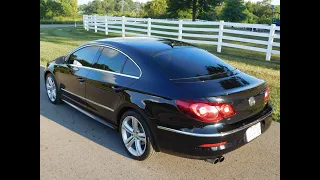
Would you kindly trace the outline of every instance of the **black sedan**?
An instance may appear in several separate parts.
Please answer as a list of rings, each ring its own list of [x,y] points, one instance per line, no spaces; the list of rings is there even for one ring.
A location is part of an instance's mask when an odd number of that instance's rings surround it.
[[[224,160],[223,155],[251,141],[268,129],[272,121],[271,116],[273,110],[268,101],[270,93],[265,81],[249,75],[233,67],[207,51],[187,43],[175,40],[154,38],[134,37],[130,38],[112,38],[93,41],[80,46],[69,53],[47,64],[44,75],[46,88],[49,99],[53,104],[66,103],[103,124],[119,131],[124,147],[131,157],[137,160],[144,160],[156,152],[164,152],[197,159],[210,159],[216,163]]]

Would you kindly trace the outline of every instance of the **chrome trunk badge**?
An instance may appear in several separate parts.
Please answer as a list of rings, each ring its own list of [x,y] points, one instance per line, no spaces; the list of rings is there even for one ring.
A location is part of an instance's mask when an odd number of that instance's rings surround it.
[[[251,106],[255,105],[255,101],[254,97],[250,97],[248,101],[249,101],[249,105]]]

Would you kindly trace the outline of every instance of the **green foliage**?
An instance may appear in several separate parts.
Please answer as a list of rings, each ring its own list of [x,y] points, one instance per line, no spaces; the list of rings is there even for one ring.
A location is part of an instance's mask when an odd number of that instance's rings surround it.
[[[83,24],[82,18],[72,19],[68,18],[70,19],[64,17],[60,17],[56,18],[56,17],[53,19],[42,19],[40,20],[40,24],[72,24],[76,23],[78,25]]]
[[[44,0],[40,0],[40,19],[41,19],[45,18],[46,11],[47,11],[46,1]]]
[[[101,15],[118,16],[141,17],[145,15],[143,11],[143,4],[141,3],[136,3],[131,0],[124,0],[123,13],[122,12],[122,0],[94,0],[87,3],[89,4],[84,4],[79,6],[79,10],[82,14],[86,14],[90,15],[95,14]]]
[[[51,19],[60,21],[61,18],[66,17],[70,19],[76,19],[82,16],[78,14],[86,14],[90,15],[94,14],[103,15],[116,16],[139,17],[164,18],[200,19],[214,21],[223,20],[232,22],[253,23],[270,24],[273,17],[279,19],[281,15],[277,14],[273,14],[271,9],[270,0],[259,1],[255,3],[249,2],[244,3],[243,0],[152,0],[145,3],[133,2],[133,0],[124,0],[123,13],[122,10],[122,0],[94,0],[90,1],[86,4],[81,5],[77,8],[77,0],[40,0],[40,19]],[[280,12],[280,6],[275,6],[274,12]]]
[[[247,23],[264,24],[271,24],[272,20],[272,12],[271,7],[270,0],[265,0],[255,3],[248,2],[244,5],[246,6],[246,10],[244,12],[247,16],[245,20],[243,22]],[[275,8],[275,12],[280,12],[280,6],[276,6]]]
[[[222,2],[222,0],[167,0],[168,6],[168,13],[170,17],[174,18],[178,18],[178,10],[182,10],[185,11],[189,9],[191,9],[192,13],[192,19],[195,20],[196,18],[205,17],[209,17],[214,14],[212,13],[214,12],[208,12],[212,9],[216,6],[217,6],[217,4]]]
[[[179,9],[178,11],[177,9],[177,18],[182,19],[191,19],[192,17],[192,10],[191,9],[187,9],[183,10]]]
[[[77,0],[40,0],[40,19],[47,18],[53,19],[52,18],[57,16],[68,17],[73,17],[77,16],[77,9],[78,11],[77,4]]]
[[[258,17],[255,15],[247,8],[248,9],[246,9],[242,12],[246,15],[246,19],[241,22],[245,23],[249,23],[253,24],[258,22],[259,17]]]
[[[160,17],[166,13],[166,10],[168,6],[166,0],[154,0],[147,2],[145,6],[144,7],[145,12],[147,13],[148,17],[155,18],[156,18]]]
[[[222,11],[222,16],[224,20],[224,21],[235,22],[239,22],[245,20],[246,16],[247,15],[243,12],[246,8],[244,4],[243,0],[226,0],[226,2],[225,6]]]
[[[224,1],[220,6],[217,6],[214,8],[213,21],[218,20],[223,20],[222,11],[225,6],[225,5]]]

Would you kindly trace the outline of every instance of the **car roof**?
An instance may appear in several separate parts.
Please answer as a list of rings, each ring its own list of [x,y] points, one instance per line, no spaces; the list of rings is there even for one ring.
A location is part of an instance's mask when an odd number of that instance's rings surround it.
[[[161,51],[173,49],[178,48],[193,47],[195,46],[185,42],[184,42],[172,39],[168,39],[151,37],[114,37],[116,38],[111,38],[101,39],[93,41],[90,42],[93,43],[97,43],[102,44],[111,45],[120,49],[122,49],[123,46],[135,49],[147,55],[150,55]]]

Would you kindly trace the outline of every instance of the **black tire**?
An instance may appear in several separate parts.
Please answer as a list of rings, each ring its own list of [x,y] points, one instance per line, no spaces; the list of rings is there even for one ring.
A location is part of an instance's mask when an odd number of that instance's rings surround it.
[[[49,73],[46,75],[45,82],[45,87],[46,93],[50,102],[54,104],[60,104],[61,102],[61,93],[56,81],[54,77],[51,73]],[[46,88],[48,77],[51,77],[53,80],[54,84],[56,88],[56,97],[54,101],[51,100],[47,92],[47,86]]]
[[[151,141],[152,135],[150,129],[145,120],[140,114],[135,111],[131,110],[129,110],[122,115],[119,126],[119,133],[122,140],[122,142],[123,146],[130,157],[136,160],[143,161],[143,160],[150,159],[156,152],[153,147]],[[142,126],[145,132],[146,136],[146,148],[143,154],[139,156],[136,156],[130,153],[125,145],[122,134],[122,126],[123,120],[128,116],[132,116],[136,118]]]

